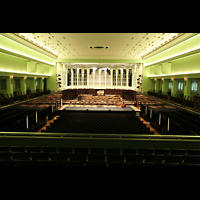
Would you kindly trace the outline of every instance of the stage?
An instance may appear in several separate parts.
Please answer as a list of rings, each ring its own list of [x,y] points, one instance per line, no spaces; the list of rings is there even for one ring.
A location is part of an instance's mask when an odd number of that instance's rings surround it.
[[[86,106],[80,105],[63,105],[59,110],[76,111],[124,111],[122,112],[127,111],[133,111],[135,110],[131,107],[133,106],[122,107],[111,105],[108,106],[104,105],[100,106],[99,104],[98,106],[92,105],[94,106],[90,105],[84,105]]]
[[[136,105],[136,101],[124,99],[121,95],[113,94],[105,94],[104,96],[104,90],[100,90],[96,92],[99,95],[85,94],[78,94],[75,98],[71,99],[69,99],[63,98],[62,105],[60,109],[58,110],[75,111],[120,111],[125,112],[123,111],[129,112],[136,111],[134,112],[139,112],[139,110],[132,105]]]

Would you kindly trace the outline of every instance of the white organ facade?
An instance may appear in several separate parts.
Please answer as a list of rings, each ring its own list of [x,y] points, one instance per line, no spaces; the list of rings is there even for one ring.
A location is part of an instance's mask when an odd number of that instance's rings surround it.
[[[57,63],[57,76],[58,80],[57,88],[58,90],[75,89],[91,89],[89,88],[96,89],[123,89],[139,91],[138,83],[137,79],[142,76],[141,73],[142,64],[112,64],[91,64],[61,63]]]

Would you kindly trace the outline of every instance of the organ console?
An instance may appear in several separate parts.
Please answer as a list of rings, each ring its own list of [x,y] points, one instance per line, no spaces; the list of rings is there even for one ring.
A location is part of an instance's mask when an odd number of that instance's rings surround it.
[[[99,90],[98,92],[97,90],[97,95],[102,96],[104,95],[104,90]]]

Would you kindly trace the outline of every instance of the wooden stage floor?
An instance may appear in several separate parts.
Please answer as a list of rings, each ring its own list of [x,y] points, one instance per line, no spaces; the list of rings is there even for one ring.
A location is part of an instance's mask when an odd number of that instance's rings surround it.
[[[133,111],[133,110],[132,106],[121,107],[113,105],[108,105],[110,106],[104,105],[92,105],[94,106],[90,105],[70,105],[66,104],[68,105],[64,105],[58,109],[61,110],[65,110],[82,111],[88,111],[86,110],[91,111]]]

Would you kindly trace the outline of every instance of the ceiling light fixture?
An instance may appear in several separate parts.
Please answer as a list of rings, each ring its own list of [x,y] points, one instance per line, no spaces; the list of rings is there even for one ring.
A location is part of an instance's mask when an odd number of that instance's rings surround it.
[[[88,47],[88,48],[93,49],[100,49],[98,50],[102,49],[106,49],[110,48],[110,46],[104,45],[91,45],[89,46]]]
[[[6,70],[0,69],[0,73],[3,72],[11,73],[24,74],[32,75],[45,76],[51,76],[51,74],[44,74],[34,73],[24,72],[18,71]]]

